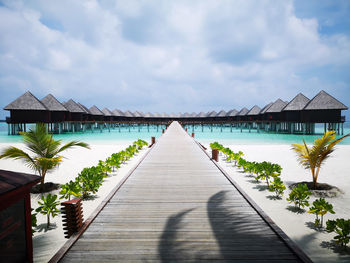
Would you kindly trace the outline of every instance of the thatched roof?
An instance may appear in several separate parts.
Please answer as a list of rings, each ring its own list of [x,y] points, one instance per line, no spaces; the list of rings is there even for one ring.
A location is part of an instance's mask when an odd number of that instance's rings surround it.
[[[258,115],[260,113],[261,109],[261,108],[256,105],[252,107],[247,114],[248,115]]]
[[[83,113],[90,114],[90,112],[88,108],[82,104],[80,103],[77,104],[81,107],[80,108],[85,112]]]
[[[216,111],[211,111],[213,112],[208,113],[207,117],[214,117],[218,114],[217,113]]]
[[[144,114],[145,115],[143,116],[148,118],[153,117],[153,114],[149,112],[148,112]]]
[[[277,99],[266,111],[266,113],[277,113],[282,111],[285,106],[286,108],[287,102],[280,100],[282,99]]]
[[[218,117],[226,117],[226,113],[227,114],[224,110],[222,110],[215,116]]]
[[[136,112],[133,112],[134,117],[143,117],[138,111],[134,111]]]
[[[44,111],[48,110],[33,94],[28,91],[16,99],[4,108],[4,110],[39,110]]]
[[[49,94],[41,100],[41,103],[50,111],[68,111],[53,95]]]
[[[237,114],[237,116],[245,116],[249,111],[245,106],[242,110],[241,108],[241,112],[240,110]]]
[[[238,113],[239,112],[235,109],[228,111],[226,115],[228,117],[233,117],[237,115]]]
[[[86,113],[86,111],[74,101],[71,99],[68,101],[63,103],[64,106],[69,112],[74,113]]]
[[[195,117],[198,115],[194,112],[193,111],[190,115],[190,117],[194,118]]]
[[[113,114],[108,108],[104,108],[102,111],[105,116],[113,116]]]
[[[124,114],[125,117],[134,117],[134,116],[131,111],[125,111]]]
[[[93,115],[97,116],[101,116],[105,115],[103,113],[97,106],[93,105],[89,110],[89,112]]]
[[[124,115],[124,114],[121,110],[117,109],[116,109],[112,112],[114,116],[119,117],[123,117]]]
[[[141,117],[144,117],[145,114],[142,112],[138,112]]]
[[[207,115],[207,114],[203,112],[201,112],[195,117],[200,117],[200,118],[208,116]]]
[[[307,104],[310,100],[306,96],[301,93],[300,93],[292,99],[284,108],[283,111],[299,111],[303,109]]]
[[[349,108],[348,107],[330,95],[324,91],[322,90],[311,100],[309,102],[305,107],[304,110],[325,110],[331,109],[342,110],[346,110]]]
[[[187,112],[183,114],[182,113],[181,117],[186,117],[184,118],[190,117],[190,114]]]
[[[263,107],[260,112],[259,114],[263,114],[272,106],[273,102],[270,102],[270,103]]]

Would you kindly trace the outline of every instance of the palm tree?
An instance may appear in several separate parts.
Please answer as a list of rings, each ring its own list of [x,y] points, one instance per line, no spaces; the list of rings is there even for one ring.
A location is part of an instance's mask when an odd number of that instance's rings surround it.
[[[335,131],[328,131],[321,137],[315,140],[313,145],[310,149],[306,144],[303,139],[304,144],[292,144],[292,149],[296,152],[298,156],[299,162],[305,169],[310,169],[312,174],[313,182],[313,188],[316,189],[317,187],[317,181],[319,173],[321,166],[324,162],[330,155],[335,149],[335,145],[350,135],[350,133],[338,139],[336,137]]]
[[[5,158],[17,159],[21,160],[29,167],[35,171],[38,172],[41,177],[41,189],[43,189],[46,174],[50,171],[57,167],[62,161],[63,156],[59,155],[63,151],[73,147],[78,146],[90,149],[88,144],[82,142],[74,141],[69,142],[62,146],[61,145],[61,140],[54,140],[51,134],[48,134],[47,130],[44,124],[36,124],[35,129],[30,129],[30,132],[24,132],[20,133],[22,137],[24,143],[29,151],[33,153],[32,157],[29,153],[28,153],[18,148],[12,146],[7,148],[3,150],[0,156],[0,159]]]

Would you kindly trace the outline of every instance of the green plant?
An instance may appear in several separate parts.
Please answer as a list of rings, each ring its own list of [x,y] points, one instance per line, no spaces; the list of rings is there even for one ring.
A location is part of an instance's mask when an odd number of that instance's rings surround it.
[[[312,174],[313,184],[313,188],[317,190],[317,181],[319,174],[320,169],[325,160],[327,159],[334,150],[334,146],[350,135],[350,133],[336,140],[336,135],[335,131],[328,131],[321,137],[315,140],[312,147],[310,149],[303,140],[303,144],[292,144],[292,149],[296,152],[298,156],[299,162],[305,169],[310,169]]]
[[[103,175],[108,176],[108,173],[112,172],[112,165],[111,167],[108,163],[101,160],[99,160],[98,165],[97,164],[96,169],[100,171],[100,173],[105,174]]]
[[[279,176],[280,176],[281,172],[282,169],[280,165],[276,164],[273,164],[269,162],[265,162],[265,161],[259,164],[259,170],[258,178],[266,181],[268,187],[269,185],[269,181],[271,178],[275,178]]]
[[[275,177],[273,181],[269,186],[269,191],[271,192],[275,192],[276,196],[279,197],[283,196],[284,190],[285,192],[286,187],[283,182],[280,178],[281,177]]]
[[[47,130],[44,124],[36,124],[35,129],[32,129],[28,132],[24,132],[20,133],[23,141],[29,151],[33,153],[32,157],[31,155],[20,149],[15,147],[9,147],[2,151],[0,158],[5,158],[18,159],[23,161],[29,167],[38,173],[41,178],[41,187],[43,188],[45,177],[47,173],[57,167],[62,161],[62,156],[58,154],[72,147],[77,146],[89,148],[88,144],[82,142],[74,141],[69,142],[62,146],[61,145],[61,140],[54,140],[52,135],[48,134]]]
[[[144,145],[145,146],[148,146],[148,143],[146,141],[139,139],[138,140],[133,143],[133,144],[137,146],[137,149],[138,151],[142,149]]]
[[[302,207],[309,206],[309,204],[308,200],[310,197],[311,193],[305,184],[299,184],[293,188],[289,195],[289,198],[287,198],[287,202],[288,200],[291,204],[293,202],[299,209]]]
[[[79,183],[79,182],[70,180],[68,183],[61,185],[61,191],[58,193],[61,195],[60,199],[66,198],[69,200],[71,200],[71,196],[78,197],[79,197],[83,194],[81,193],[82,189]]]
[[[32,230],[32,237],[36,231],[34,228],[37,227],[37,215],[36,213],[32,213],[34,209],[31,208],[31,214]]]
[[[342,218],[334,220],[328,220],[326,223],[326,228],[327,232],[334,232],[337,234],[334,238],[338,244],[342,245],[340,246],[345,246],[349,243],[350,237],[350,219],[346,220]]]
[[[233,157],[232,158],[235,162],[234,166],[235,164],[236,166],[239,160],[240,160],[242,156],[244,156],[243,152],[239,151],[238,153],[233,153]]]
[[[87,198],[90,194],[91,193],[95,194],[98,190],[99,188],[102,184],[104,178],[104,174],[98,173],[98,171],[95,166],[91,168],[84,168],[81,172],[76,179],[79,184],[80,184],[82,191],[82,196],[83,198]]]
[[[57,195],[53,195],[49,194],[46,197],[43,195],[42,194],[41,201],[38,201],[39,206],[40,205],[35,211],[45,215],[47,215],[47,227],[51,226],[50,225],[50,216],[54,217],[58,215],[60,211],[57,209],[57,205],[59,205],[59,201],[57,201]]]
[[[316,227],[323,227],[323,216],[328,212],[332,214],[335,214],[332,204],[329,203],[324,200],[326,199],[321,198],[320,199],[316,199],[313,203],[313,206],[309,208],[308,214],[309,213],[314,214],[316,215],[315,224]],[[319,216],[321,217],[319,220]]]

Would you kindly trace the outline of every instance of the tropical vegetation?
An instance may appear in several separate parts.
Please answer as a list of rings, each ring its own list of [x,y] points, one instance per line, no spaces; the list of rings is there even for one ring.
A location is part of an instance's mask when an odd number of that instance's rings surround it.
[[[327,202],[326,202],[324,198],[319,198],[321,199],[317,199],[313,202],[313,206],[309,208],[309,209],[308,213],[315,214],[316,217],[315,222],[315,226],[318,227],[322,228],[323,226],[323,219],[324,215],[328,213],[335,214],[334,210],[333,209],[333,205]],[[319,217],[320,215],[320,219]]]
[[[342,218],[334,220],[328,220],[326,223],[326,228],[327,232],[334,232],[337,234],[334,238],[338,244],[345,247],[349,242],[350,240],[350,219],[346,220]]]
[[[57,201],[57,195],[53,195],[49,194],[45,197],[43,194],[41,197],[41,201],[38,201],[39,206],[35,211],[45,215],[47,216],[47,227],[51,226],[50,225],[50,216],[54,217],[58,215],[60,211],[59,210],[57,207],[58,204],[59,206],[59,201]]]
[[[45,125],[38,123],[34,129],[30,129],[29,132],[21,132],[22,139],[26,147],[31,153],[31,154],[24,151],[18,148],[12,146],[4,149],[0,155],[0,159],[3,158],[9,158],[17,160],[21,160],[29,167],[33,170],[38,173],[41,178],[41,188],[43,189],[46,174],[56,168],[61,164],[63,157],[59,154],[62,152],[73,147],[79,146],[80,147],[89,148],[88,144],[82,142],[76,141],[72,141],[65,144],[61,147],[62,141],[60,140],[54,140],[51,134],[49,134]]]
[[[293,144],[292,149],[296,152],[298,156],[299,162],[305,169],[310,169],[312,176],[313,185],[313,189],[317,189],[317,182],[321,166],[322,166],[325,161],[335,149],[335,145],[343,140],[350,135],[350,133],[340,138],[336,139],[336,135],[335,131],[327,131],[323,136],[315,140],[312,147],[307,146],[303,139],[303,144]]]
[[[290,202],[291,204],[292,202],[300,209],[309,206],[309,202],[308,201],[310,197],[311,193],[311,191],[309,191],[306,184],[298,184],[297,186],[293,187],[292,191],[290,192],[289,196],[286,200]]]

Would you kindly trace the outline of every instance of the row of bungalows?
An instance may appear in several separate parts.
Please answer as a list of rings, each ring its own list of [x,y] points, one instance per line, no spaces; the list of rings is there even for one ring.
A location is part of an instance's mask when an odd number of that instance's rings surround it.
[[[245,107],[240,110],[233,109],[227,112],[223,110],[216,112],[217,111],[194,113],[150,113],[123,111],[116,109],[112,111],[107,108],[101,110],[95,105],[89,108],[71,99],[65,102],[59,102],[54,96],[50,94],[40,100],[28,91],[5,107],[4,109],[10,111],[10,116],[6,120],[9,125],[9,134],[18,134],[19,131],[25,131],[27,123],[47,123],[50,131],[56,133],[69,132],[109,128],[117,124],[166,124],[174,120],[179,121],[185,125],[194,125],[198,124],[205,125],[229,125],[237,127],[241,129],[253,129],[278,132],[311,134],[315,133],[315,123],[324,123],[325,130],[328,129],[337,130],[339,134],[343,129],[343,123],[346,119],[341,116],[341,111],[349,109],[345,105],[324,91],[320,92],[311,100],[301,93],[294,97],[290,102],[279,99],[266,105],[261,108],[256,105],[249,109]]]

